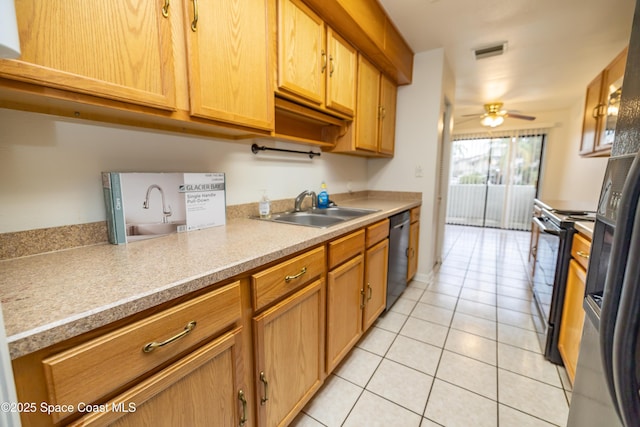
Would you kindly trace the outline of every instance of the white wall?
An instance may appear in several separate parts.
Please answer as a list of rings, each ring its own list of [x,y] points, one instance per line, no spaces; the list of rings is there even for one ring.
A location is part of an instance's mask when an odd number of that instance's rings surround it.
[[[453,101],[454,81],[441,48],[415,55],[413,81],[411,85],[399,87],[398,93],[395,158],[389,159],[368,159],[345,155],[322,153],[322,157],[311,160],[307,156],[264,152],[255,155],[250,152],[250,142],[234,142],[117,126],[4,109],[0,110],[0,233],[91,222],[105,220],[100,175],[101,171],[180,172],[225,172],[227,181],[227,205],[257,202],[264,188],[271,199],[293,198],[304,189],[318,190],[322,180],[326,181],[330,194],[364,190],[410,191],[423,192],[418,275],[426,276],[434,267],[437,211],[436,205],[439,141],[442,137],[445,96]],[[310,147],[258,139],[258,144],[306,150]]]
[[[250,141],[233,142],[140,129],[120,127],[84,121],[76,121],[47,115],[0,109],[0,232],[9,232],[106,220],[102,195],[100,171],[183,172],[225,172],[227,183],[227,205],[258,202],[264,188],[271,199],[293,198],[304,189],[319,191],[321,182],[326,181],[329,192],[342,193],[367,189],[367,159],[350,156],[324,153],[312,160],[303,155],[269,152],[251,153]],[[259,145],[283,147],[309,151],[307,146],[258,140]]]
[[[526,112],[536,117],[536,121],[530,122],[510,119],[496,131],[546,127],[550,128],[547,136],[543,161],[540,186],[538,196],[547,200],[562,200],[592,203],[595,209],[599,196],[602,181],[608,158],[585,158],[579,156],[581,136],[584,99],[576,99],[573,108],[569,109],[539,112]],[[488,130],[478,124],[479,120],[473,120],[454,125],[454,133],[464,133],[485,132]]]
[[[607,163],[608,157],[591,158],[579,157],[582,125],[583,104],[579,101],[573,109],[558,113],[558,117],[562,118],[561,126],[554,128],[547,145],[544,161],[544,173],[540,193],[541,197],[550,200],[562,200],[590,202],[596,208]]]
[[[398,91],[395,154],[393,159],[374,159],[369,162],[369,188],[375,190],[418,191],[422,192],[422,207],[418,275],[424,278],[433,268],[436,257],[434,251],[436,234],[434,204],[436,193],[438,166],[438,140],[443,128],[441,121],[444,110],[444,92],[453,86],[446,81],[452,77],[444,75],[450,70],[446,66],[443,48],[419,53],[414,56],[413,82],[409,85],[400,87]]]

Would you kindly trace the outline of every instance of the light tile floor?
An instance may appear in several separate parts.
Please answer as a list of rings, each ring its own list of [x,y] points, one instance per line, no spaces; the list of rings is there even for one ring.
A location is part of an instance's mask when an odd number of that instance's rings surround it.
[[[291,425],[298,427],[338,426],[467,427],[520,427],[565,426],[571,390],[565,371],[544,359],[532,318],[532,297],[528,287],[525,263],[528,253],[529,233],[447,225],[442,265],[431,284],[413,281],[391,310],[382,316],[326,381],[323,387]]]

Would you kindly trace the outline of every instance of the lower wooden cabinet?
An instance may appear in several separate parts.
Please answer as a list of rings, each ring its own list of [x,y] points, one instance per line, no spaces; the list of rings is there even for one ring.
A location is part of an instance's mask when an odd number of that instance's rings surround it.
[[[572,249],[572,258],[569,263],[569,267],[558,342],[558,348],[571,383],[573,384],[579,353],[585,316],[583,304],[590,246],[591,242],[577,233],[573,238]]]
[[[283,426],[288,425],[319,388],[324,380],[324,309],[325,305],[324,288],[324,280],[319,279],[254,318],[255,355],[256,359],[255,381],[258,410],[258,425],[262,427]]]
[[[366,251],[365,262],[366,269],[365,276],[365,291],[366,295],[365,300],[363,318],[363,332],[367,331],[373,324],[378,317],[384,310],[386,306],[387,273],[388,269],[389,240],[386,238]]]
[[[95,407],[94,411],[74,422],[69,426],[99,426],[136,427],[146,425],[173,427],[178,426],[210,426],[212,421],[221,426],[241,426],[247,418],[247,405],[242,377],[243,367],[240,341],[242,330],[238,328],[199,348],[169,367],[106,403]],[[105,407],[109,411],[101,411]]]
[[[237,277],[236,281],[174,301],[53,346],[12,361],[19,402],[42,402],[54,405],[71,404],[71,411],[22,413],[22,426],[177,426],[250,426],[269,427],[289,425],[322,385],[326,377],[348,353],[385,308],[389,244],[389,220],[385,219],[330,242]]]
[[[354,233],[329,243],[329,268],[327,284],[327,373],[331,373],[384,310],[386,305],[387,274],[388,268],[388,244],[389,220],[387,219]]]
[[[107,327],[108,331],[92,333],[93,337],[79,342],[74,339],[12,361],[19,402],[39,402],[37,410],[20,414],[23,427],[62,425],[106,425],[209,426],[212,419],[226,420],[220,425],[238,425],[244,414],[244,405],[239,398],[240,392],[245,393],[244,355],[242,351],[241,299],[240,282],[236,281],[155,313],[118,327]]]
[[[331,372],[358,341],[362,333],[362,311],[364,307],[364,291],[363,287],[364,271],[364,257],[360,254],[329,272],[328,276],[327,327],[327,371]]]
[[[253,328],[255,369],[253,373],[257,419],[254,425],[262,427],[287,426],[324,382],[325,373],[324,367],[325,347],[325,311],[326,307],[325,286],[326,262],[324,245],[283,261],[252,275],[253,313]]]

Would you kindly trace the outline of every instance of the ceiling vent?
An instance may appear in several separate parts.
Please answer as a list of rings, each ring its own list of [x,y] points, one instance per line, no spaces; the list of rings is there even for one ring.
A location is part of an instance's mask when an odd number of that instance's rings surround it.
[[[506,50],[507,46],[507,42],[503,42],[491,45],[473,49],[476,61],[477,60],[494,56],[502,55]]]

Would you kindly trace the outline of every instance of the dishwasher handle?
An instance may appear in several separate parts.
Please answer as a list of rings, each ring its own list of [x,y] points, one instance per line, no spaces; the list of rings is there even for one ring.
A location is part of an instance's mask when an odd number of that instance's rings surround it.
[[[397,229],[402,228],[410,223],[409,221],[404,221],[400,223],[393,226],[392,229]]]

